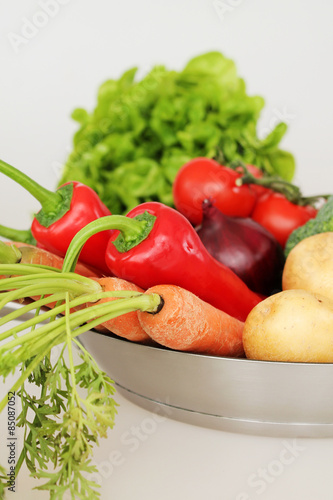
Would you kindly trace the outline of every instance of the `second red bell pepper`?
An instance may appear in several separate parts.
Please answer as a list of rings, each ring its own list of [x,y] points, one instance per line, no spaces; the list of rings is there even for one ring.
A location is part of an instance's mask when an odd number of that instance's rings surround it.
[[[158,284],[172,284],[180,286],[192,292],[208,303],[243,321],[254,306],[261,301],[261,297],[251,291],[239,277],[227,267],[216,260],[208,253],[190,222],[176,210],[158,202],[147,202],[136,207],[125,216],[113,216],[95,221],[79,232],[73,240],[65,258],[63,270],[69,271],[78,256],[78,251],[84,240],[96,231],[107,228],[120,229],[111,235],[106,252],[106,262],[111,272],[117,276],[132,282],[145,289]]]

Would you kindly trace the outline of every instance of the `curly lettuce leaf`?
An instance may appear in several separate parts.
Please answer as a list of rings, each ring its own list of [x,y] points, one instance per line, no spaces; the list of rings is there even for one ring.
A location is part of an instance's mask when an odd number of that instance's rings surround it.
[[[78,122],[79,127],[73,138],[73,149],[64,168],[60,184],[72,180],[80,181],[92,187],[113,213],[125,213],[136,204],[151,200],[157,200],[172,206],[172,183],[180,167],[192,158],[202,156],[223,158],[225,165],[237,160],[255,164],[270,174],[277,174],[287,180],[292,180],[295,169],[295,161],[291,154],[278,148],[287,128],[286,124],[280,123],[263,139],[259,139],[257,133],[257,123],[264,105],[263,97],[247,95],[245,81],[237,75],[235,63],[218,52],[210,52],[193,58],[180,72],[169,70],[162,66],[156,66],[140,80],[136,80],[137,68],[131,68],[117,80],[110,79],[102,84],[98,91],[96,108],[90,113],[82,108],[75,109],[71,117]]]

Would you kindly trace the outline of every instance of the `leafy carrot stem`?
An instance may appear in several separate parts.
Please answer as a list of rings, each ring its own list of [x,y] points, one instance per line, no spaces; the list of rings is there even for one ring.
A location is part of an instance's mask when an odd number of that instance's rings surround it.
[[[13,275],[17,274],[20,275],[39,274],[41,271],[53,273],[54,272],[60,273],[61,270],[48,266],[37,264],[20,264],[18,263],[6,264],[0,263],[0,275]]]
[[[19,300],[27,297],[31,297],[38,294],[52,294],[53,292],[58,290],[71,292],[74,296],[77,295],[81,295],[85,293],[85,291],[90,292],[93,290],[91,288],[85,289],[83,285],[70,280],[66,282],[66,280],[59,280],[58,282],[54,282],[49,285],[37,282],[36,284],[27,286],[1,294],[4,297],[0,301],[0,309],[2,308],[11,301]],[[95,291],[99,291],[98,289]]]
[[[89,459],[93,451],[93,444],[98,443],[100,437],[105,437],[108,429],[114,425],[117,404],[113,399],[114,383],[97,365],[81,345],[79,353],[81,364],[74,365],[72,342],[80,346],[74,337],[106,319],[140,307],[144,309],[153,305],[153,297],[147,298],[137,291],[122,291],[104,292],[98,283],[93,280],[83,283],[73,274],[64,279],[52,272],[44,278],[45,282],[36,289],[40,275],[21,282],[22,289],[14,290],[16,297],[35,291],[37,295],[50,291],[51,295],[19,308],[1,319],[1,326],[12,320],[36,310],[36,315],[0,334],[0,373],[4,378],[22,365],[22,372],[11,389],[17,392],[22,402],[22,410],[17,425],[25,428],[23,447],[18,459],[16,473],[25,462],[33,477],[46,480],[38,489],[50,490],[52,498],[63,498],[64,491],[69,491],[74,499],[79,491],[79,497],[97,500],[98,496],[95,483],[83,474],[97,472]],[[42,388],[40,398],[31,397],[24,385],[27,380]],[[64,344],[55,362],[51,361],[51,350],[59,344]],[[54,308],[44,312],[40,309],[51,301],[56,302],[63,301]],[[116,297],[119,299],[93,305],[89,304],[109,297]],[[13,296],[11,291],[1,293],[2,302]],[[8,403],[7,396],[0,403],[0,412]],[[86,309],[73,311],[73,308],[89,303]],[[18,284],[20,279],[12,278],[8,285]],[[0,477],[0,486],[5,485],[6,477]],[[86,398],[78,391],[78,387],[87,392]],[[72,289],[79,295],[72,299]],[[64,355],[67,350],[69,363]],[[46,283],[48,276],[53,277]]]
[[[56,319],[27,333],[8,341],[0,346],[0,355],[2,367],[2,372],[1,374],[5,376],[9,374],[13,366],[25,361],[41,352],[48,353],[51,345],[56,345],[66,340],[66,330],[68,323],[72,331],[72,337],[75,337],[108,320],[123,314],[137,310],[148,311],[154,311],[160,303],[160,296],[157,294],[142,294],[127,298],[122,298],[115,301],[102,303],[80,310],[71,313]],[[48,313],[44,313],[36,319],[29,320],[28,325],[30,325],[36,321],[42,321]],[[12,330],[4,333],[8,336],[19,331],[15,326]],[[73,308],[73,301],[69,301],[70,308]],[[23,323],[19,328],[25,327],[27,323]],[[55,314],[55,309],[50,312]]]
[[[56,307],[42,313],[37,316],[25,321],[5,332],[0,333],[0,341],[12,335],[14,336],[21,331],[52,318],[54,315],[63,314],[65,309],[65,304],[61,303]],[[41,308],[51,302],[56,302],[64,299],[64,292],[60,292],[47,297],[45,297],[17,309],[0,318],[0,326],[1,326],[13,320],[25,315],[37,307]],[[74,308],[82,305],[86,303],[93,303],[105,298],[123,298],[141,295],[141,292],[129,291],[109,291],[107,292],[103,292],[88,294],[77,297],[71,301],[71,307]]]
[[[44,358],[46,354],[46,353],[43,352],[38,355],[34,357],[28,366],[22,373],[20,377],[16,380],[11,389],[12,392],[16,392],[22,385],[27,378],[28,378],[30,374],[40,363]],[[0,402],[0,413],[8,403],[8,398],[7,393],[6,395]]]
[[[9,284],[13,289],[16,284],[19,286],[22,283],[23,286],[31,282],[31,281],[44,282],[41,280],[57,280],[61,281],[67,279],[83,284],[92,286],[95,290],[99,288],[95,281],[90,278],[74,273],[46,272],[41,272],[40,268],[38,273],[33,272],[29,275],[22,275],[21,268],[21,264],[17,264],[15,268],[11,268],[14,270],[11,274],[18,276],[12,276],[8,278],[4,278],[0,280],[0,290],[6,290]],[[0,266],[0,273],[2,273],[1,264]]]
[[[24,306],[21,306],[9,313],[0,318],[0,326],[1,326],[20,317],[24,316],[30,312],[36,309],[36,307],[42,308],[44,306],[50,303],[50,297],[44,297],[38,301],[34,301]],[[52,301],[56,302],[63,299],[64,294],[60,292],[60,293],[56,294],[52,294]],[[28,328],[28,321],[27,319],[23,328]],[[0,342],[4,337],[3,336],[4,332],[0,336]],[[42,322],[44,320],[40,318],[38,322]],[[12,329],[15,330],[16,327]],[[47,312],[50,313],[50,311]]]

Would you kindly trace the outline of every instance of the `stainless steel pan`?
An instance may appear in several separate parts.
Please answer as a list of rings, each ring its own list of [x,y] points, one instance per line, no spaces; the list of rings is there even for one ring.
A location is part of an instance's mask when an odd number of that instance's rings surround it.
[[[89,332],[80,336],[80,340],[97,361],[102,369],[115,381],[118,391],[131,401],[151,411],[157,412],[171,418],[192,424],[228,431],[251,433],[261,435],[295,437],[333,437],[333,364],[282,363],[223,358],[172,351],[167,349],[136,344],[116,337],[103,335],[95,332]]]

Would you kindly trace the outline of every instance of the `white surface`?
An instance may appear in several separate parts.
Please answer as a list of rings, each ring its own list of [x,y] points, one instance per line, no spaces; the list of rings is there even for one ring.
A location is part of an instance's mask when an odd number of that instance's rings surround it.
[[[307,195],[333,191],[331,149],[333,126],[332,101],[332,61],[333,37],[331,27],[333,4],[323,0],[318,1],[210,0],[153,0],[120,2],[101,0],[92,3],[87,0],[17,0],[0,5],[0,157],[24,171],[52,190],[56,186],[61,163],[67,158],[75,125],[70,118],[71,111],[78,106],[93,108],[97,87],[107,78],[118,77],[123,70],[138,65],[144,73],[155,63],[163,63],[170,68],[181,68],[190,57],[211,50],[219,50],[236,61],[240,75],[246,79],[249,93],[263,95],[267,101],[259,129],[264,136],[282,114],[289,123],[289,130],[282,145],[294,153],[298,168],[296,180]],[[118,395],[119,411],[116,427],[102,443],[94,458],[99,470],[102,500],[166,499],[219,500],[295,500],[331,499],[333,440],[304,440],[296,441],[229,434],[195,427],[168,420],[156,423],[153,415],[133,405]],[[28,227],[31,212],[39,206],[14,183],[0,176],[0,223],[22,228]],[[31,491],[34,484],[23,471],[14,499],[48,499],[48,494]],[[7,451],[3,441],[5,432],[0,431],[0,462],[6,464]],[[120,462],[111,469],[110,454],[119,451]],[[26,31],[28,22],[45,26]],[[14,48],[14,36],[26,36],[18,45]],[[294,444],[294,455],[284,451]],[[45,15],[45,4],[53,14]],[[6,427],[2,414],[0,429]],[[139,437],[132,436],[139,429]]]
[[[333,456],[333,440],[267,438],[234,434],[211,430],[184,424],[155,415],[132,404],[118,394],[119,410],[115,428],[110,432],[107,440],[103,440],[93,459],[99,472],[93,478],[101,487],[101,500],[117,499],[122,500],[144,499],[151,500],[187,499],[206,500],[296,500],[331,500],[333,483],[331,471]],[[22,500],[43,500],[49,498],[48,493],[31,490],[37,483],[28,477],[28,473],[23,468],[16,484],[16,493],[7,497]],[[0,440],[0,459],[2,464],[6,463],[8,452],[5,448],[4,432],[6,422],[3,413],[0,417],[1,431]],[[22,439],[22,430],[17,430],[18,439]]]

